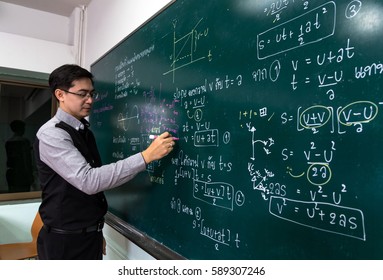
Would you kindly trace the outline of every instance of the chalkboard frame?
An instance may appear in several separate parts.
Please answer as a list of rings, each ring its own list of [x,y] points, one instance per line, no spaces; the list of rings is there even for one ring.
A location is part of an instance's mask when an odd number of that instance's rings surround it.
[[[162,244],[156,241],[144,233],[143,233],[128,223],[109,212],[106,213],[105,219],[106,223],[115,230],[141,248],[146,252],[155,258],[159,260],[183,260],[187,258],[185,258]]]
[[[121,219],[109,212],[108,211],[105,217],[105,222],[112,228],[131,241],[153,257],[160,260],[180,260],[185,258],[147,235],[138,230],[134,227],[125,221]],[[156,13],[129,34],[108,51],[93,63],[91,65],[91,69],[99,61],[112,52],[115,48],[134,34],[138,31],[149,22],[151,21],[170,6],[178,0],[172,0]]]

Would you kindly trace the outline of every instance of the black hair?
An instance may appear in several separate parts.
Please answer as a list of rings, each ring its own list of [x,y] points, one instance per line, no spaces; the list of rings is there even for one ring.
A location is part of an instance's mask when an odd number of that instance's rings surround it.
[[[49,87],[54,95],[55,89],[60,89],[67,90],[73,86],[73,82],[80,79],[85,78],[89,78],[93,84],[94,83],[93,78],[93,74],[87,70],[77,65],[73,64],[66,64],[57,68],[50,74],[49,79]]]

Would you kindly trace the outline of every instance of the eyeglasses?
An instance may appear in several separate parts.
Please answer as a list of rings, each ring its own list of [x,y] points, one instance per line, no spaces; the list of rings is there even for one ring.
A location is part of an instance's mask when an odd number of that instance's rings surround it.
[[[84,99],[86,98],[86,99],[90,98],[95,99],[97,99],[98,95],[99,94],[95,91],[87,91],[81,90],[77,92],[77,93],[62,89],[60,90],[63,90],[65,92],[79,96]]]

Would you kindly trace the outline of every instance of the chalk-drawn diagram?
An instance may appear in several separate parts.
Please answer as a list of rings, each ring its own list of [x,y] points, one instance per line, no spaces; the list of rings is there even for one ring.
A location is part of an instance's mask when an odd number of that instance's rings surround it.
[[[139,111],[138,106],[134,105],[133,107],[129,109],[127,105],[126,103],[126,105],[125,112],[119,113],[117,119],[117,128],[123,129],[124,131],[128,131],[129,127],[133,121],[137,124],[141,123],[140,122],[139,115]]]
[[[173,83],[175,80],[175,74],[177,70],[204,59],[208,59],[211,60],[212,56],[210,49],[207,54],[203,55],[197,54],[198,46],[200,40],[204,38],[208,37],[209,31],[209,27],[202,30],[199,29],[199,25],[203,20],[202,18],[190,31],[190,32],[184,35],[179,38],[177,38],[175,29],[177,25],[177,21],[173,22],[174,31],[173,44],[173,52],[170,58],[172,62],[170,66],[172,68],[167,72],[163,73],[163,75],[172,74],[173,76]]]
[[[251,125],[251,123],[247,123],[248,131],[251,132],[252,138],[251,143],[252,147],[252,151],[251,160],[255,160],[256,159],[255,154],[255,147],[257,144],[262,146],[265,154],[271,154],[270,147],[274,145],[274,141],[273,138],[269,137],[267,140],[255,139],[255,134],[256,130],[254,126]]]

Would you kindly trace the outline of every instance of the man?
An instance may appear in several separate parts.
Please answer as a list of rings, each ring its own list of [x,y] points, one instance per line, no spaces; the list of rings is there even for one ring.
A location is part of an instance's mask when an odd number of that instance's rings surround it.
[[[49,85],[53,94],[59,103],[59,108],[55,116],[40,128],[34,145],[40,182],[42,189],[42,201],[39,211],[44,224],[37,241],[38,255],[39,259],[102,259],[102,254],[105,254],[105,242],[102,234],[103,218],[107,210],[107,204],[103,191],[119,186],[133,178],[136,174],[146,169],[146,164],[162,158],[172,151],[174,142],[170,134],[166,132],[157,137],[147,149],[128,158],[106,165],[101,165],[100,158],[93,135],[88,128],[89,124],[84,118],[88,116],[92,107],[94,91],[93,76],[90,72],[76,65],[63,65],[52,72],[49,78]]]

